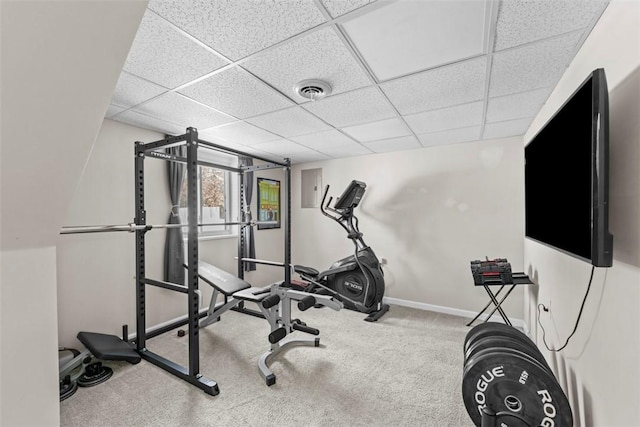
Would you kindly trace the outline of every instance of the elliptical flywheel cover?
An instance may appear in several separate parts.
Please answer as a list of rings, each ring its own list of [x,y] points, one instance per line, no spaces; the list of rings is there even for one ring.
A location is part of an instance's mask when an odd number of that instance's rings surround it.
[[[366,307],[370,307],[373,303],[375,296],[375,292],[371,289],[367,294],[367,301],[364,301],[367,282],[366,278],[362,272],[358,271],[350,271],[348,272],[340,273],[335,276],[335,289],[338,293],[363,304]]]

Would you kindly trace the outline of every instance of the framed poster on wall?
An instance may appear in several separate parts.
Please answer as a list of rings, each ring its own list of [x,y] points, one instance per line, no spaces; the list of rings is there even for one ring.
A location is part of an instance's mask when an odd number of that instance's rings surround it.
[[[257,202],[258,222],[273,222],[269,224],[258,224],[258,230],[280,228],[281,215],[280,206],[280,181],[271,179],[261,178],[257,178],[257,187],[258,191],[257,196]]]

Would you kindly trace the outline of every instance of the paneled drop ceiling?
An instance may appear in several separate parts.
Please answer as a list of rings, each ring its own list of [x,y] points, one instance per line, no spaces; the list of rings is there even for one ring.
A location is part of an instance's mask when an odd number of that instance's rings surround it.
[[[277,160],[288,156],[294,163],[414,149],[422,147],[523,135],[608,4],[608,0],[445,0],[151,0],[133,43],[105,117],[169,134],[182,134],[187,127],[197,127],[201,139]],[[311,101],[293,91],[298,82],[311,79],[322,80],[331,87],[331,94]]]

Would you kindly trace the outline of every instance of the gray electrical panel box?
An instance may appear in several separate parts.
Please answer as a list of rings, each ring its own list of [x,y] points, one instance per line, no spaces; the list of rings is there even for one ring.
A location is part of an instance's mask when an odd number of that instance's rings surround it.
[[[301,208],[317,208],[320,206],[322,194],[322,168],[318,168],[314,169],[301,170]]]

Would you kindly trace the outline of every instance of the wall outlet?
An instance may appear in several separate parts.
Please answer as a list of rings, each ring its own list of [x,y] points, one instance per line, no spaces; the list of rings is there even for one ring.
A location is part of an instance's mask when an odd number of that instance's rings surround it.
[[[383,257],[382,256],[379,260],[379,263],[382,265],[387,265],[387,259]]]
[[[540,307],[542,312],[547,312],[550,310],[551,306],[551,302],[550,298],[546,297],[548,298],[540,298],[539,301]]]

